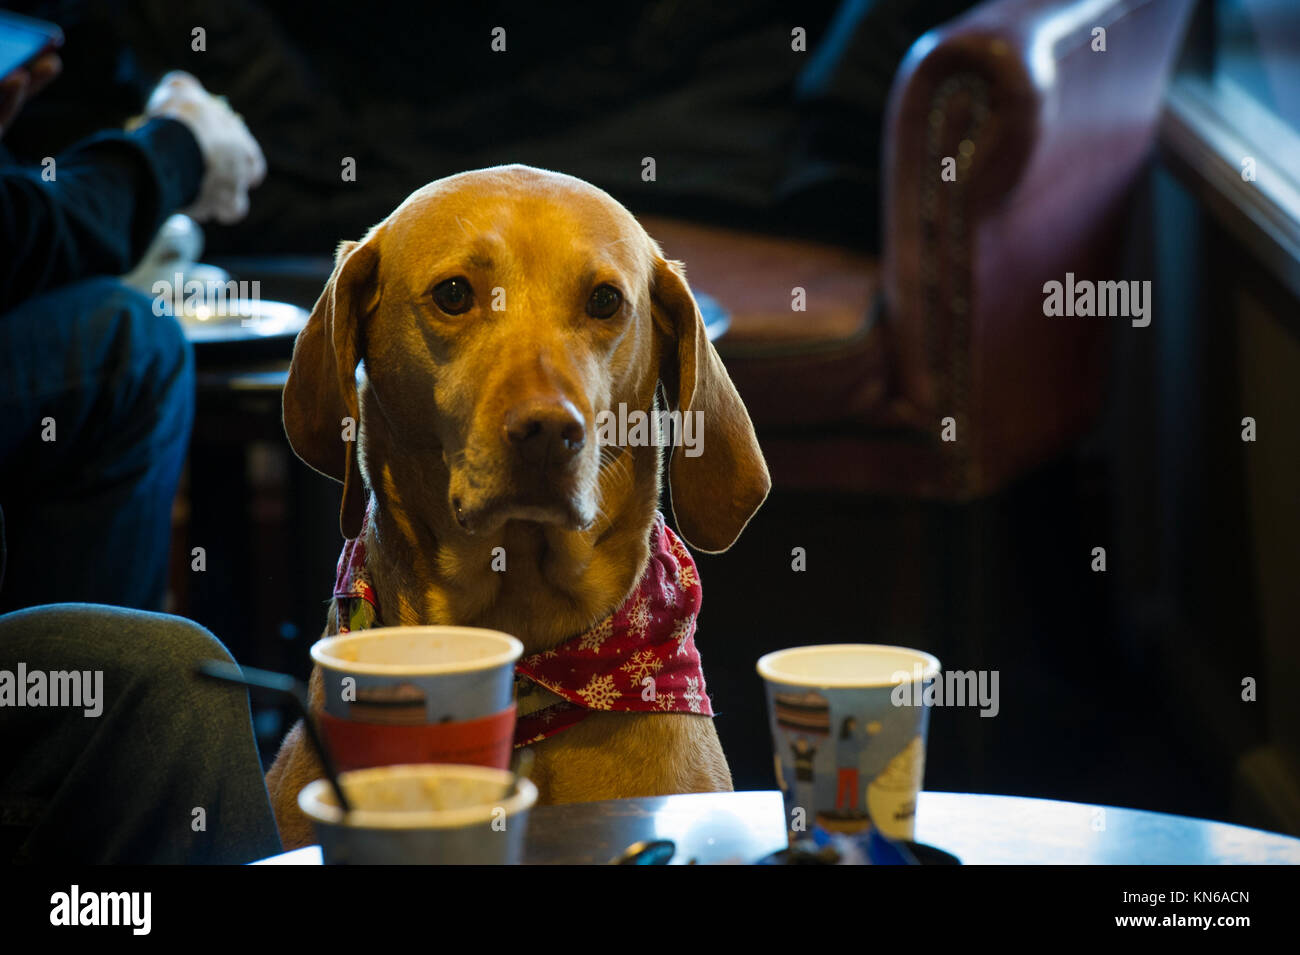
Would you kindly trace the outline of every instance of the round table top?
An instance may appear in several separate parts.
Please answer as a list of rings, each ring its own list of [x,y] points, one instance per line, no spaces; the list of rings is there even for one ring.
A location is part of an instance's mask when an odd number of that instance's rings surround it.
[[[1300,864],[1300,839],[1245,827],[1155,812],[1022,797],[924,791],[918,799],[916,841],[945,850],[967,864]],[[668,838],[678,846],[673,864],[750,863],[785,846],[784,809],[779,791],[691,794],[536,807],[530,817],[525,861],[530,864],[586,864],[607,862],[633,842]],[[318,846],[262,860],[271,864],[320,864]]]

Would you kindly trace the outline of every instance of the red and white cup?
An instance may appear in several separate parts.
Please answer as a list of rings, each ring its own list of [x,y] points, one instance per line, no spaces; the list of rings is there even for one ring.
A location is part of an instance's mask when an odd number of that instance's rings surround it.
[[[324,710],[318,716],[324,736],[341,771],[402,764],[449,763],[507,769],[512,753],[515,722],[513,695],[514,665],[524,650],[520,641],[506,633],[478,628],[441,626],[379,628],[322,639],[311,648],[311,656],[323,672],[325,693]]]

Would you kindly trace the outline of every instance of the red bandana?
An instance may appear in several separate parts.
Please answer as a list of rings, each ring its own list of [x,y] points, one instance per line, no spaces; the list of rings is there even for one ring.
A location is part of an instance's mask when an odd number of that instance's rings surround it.
[[[594,710],[633,712],[678,712],[713,717],[694,636],[702,594],[696,566],[682,541],[667,526],[657,511],[650,535],[650,559],[641,580],[615,612],[585,632],[550,649],[520,659],[516,666],[516,695],[520,710],[515,732],[516,748],[546,739],[576,724]],[[375,595],[366,575],[364,536],[368,512],[359,537],[346,541],[339,561],[334,592],[337,616],[332,627],[338,633],[381,626]]]

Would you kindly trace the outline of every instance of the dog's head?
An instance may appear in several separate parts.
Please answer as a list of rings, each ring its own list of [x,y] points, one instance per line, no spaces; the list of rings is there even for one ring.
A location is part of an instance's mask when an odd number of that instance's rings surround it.
[[[448,476],[444,506],[464,533],[486,533],[511,520],[536,521],[579,531],[590,526],[602,508],[601,471],[621,449],[607,446],[610,436],[646,440],[660,381],[671,407],[696,433],[694,447],[674,450],[668,474],[678,526],[691,544],[709,553],[729,548],[765,497],[771,483],[747,413],[710,341],[679,262],[670,262],[630,214],[607,194],[579,179],[522,166],[506,166],[449,176],[417,191],[361,241],[341,244],[334,271],[296,344],[284,398],[285,428],[295,452],[312,467],[344,484],[342,532],[354,537],[360,525],[363,490],[355,437],[381,428],[399,453],[442,463]],[[362,423],[356,379],[361,361],[368,381],[367,420]]]

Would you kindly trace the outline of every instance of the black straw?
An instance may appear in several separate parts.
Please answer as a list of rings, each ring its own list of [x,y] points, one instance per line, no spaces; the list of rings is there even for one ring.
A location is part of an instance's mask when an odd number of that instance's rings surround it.
[[[309,740],[320,759],[328,780],[342,811],[345,815],[351,812],[351,807],[341,787],[333,759],[318,732],[315,721],[309,711],[306,699],[306,692],[302,683],[285,674],[248,667],[241,667],[224,661],[210,660],[199,664],[198,669],[199,674],[206,677],[251,688],[271,691],[291,700],[301,716]]]

